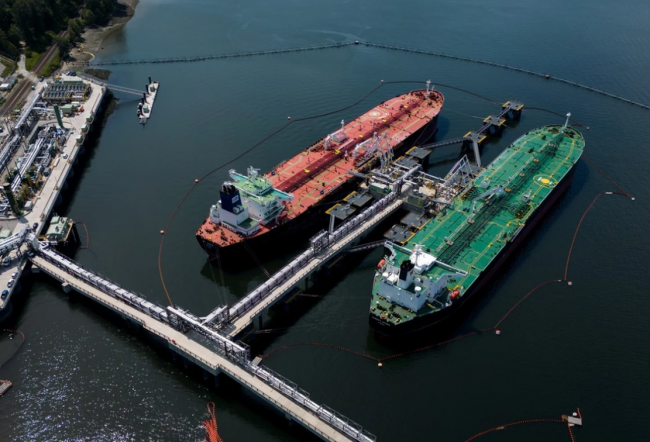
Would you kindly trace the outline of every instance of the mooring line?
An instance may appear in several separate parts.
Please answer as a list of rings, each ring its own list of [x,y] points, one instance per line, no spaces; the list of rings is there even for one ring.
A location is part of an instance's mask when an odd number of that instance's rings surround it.
[[[489,429],[481,432],[465,440],[464,442],[470,442],[480,437],[495,431],[504,430],[509,427],[521,425],[525,424],[538,423],[565,423],[565,420],[559,419],[545,419],[531,419],[513,422],[502,425],[495,427]]]

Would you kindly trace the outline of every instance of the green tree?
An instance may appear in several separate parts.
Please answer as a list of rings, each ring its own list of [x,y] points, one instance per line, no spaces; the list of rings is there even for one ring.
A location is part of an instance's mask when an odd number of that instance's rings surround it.
[[[83,32],[84,27],[82,21],[78,19],[70,19],[68,22],[68,28],[76,34],[80,36]]]
[[[45,0],[15,0],[12,7],[12,13],[14,22],[19,29],[28,44],[33,42],[40,38],[49,30],[54,30],[56,27],[55,15],[51,8],[51,3],[56,6],[58,2],[48,2]]]
[[[68,37],[63,37],[56,35],[52,34],[52,39],[54,42],[59,48],[61,54],[66,54],[70,51],[71,47],[72,46]]]
[[[95,24],[96,23],[96,19],[95,15],[91,10],[87,9],[83,11],[82,17],[87,26],[91,26]]]
[[[18,56],[19,52],[18,48],[14,44],[10,42],[6,35],[4,31],[0,29],[0,51],[4,52],[9,55],[14,57]]]
[[[13,0],[0,0],[0,29],[4,30],[8,30],[13,22],[13,18],[11,9],[12,9]]]
[[[11,24],[7,33],[7,37],[11,43],[18,47],[20,46],[20,42],[22,38],[22,35],[20,30],[15,24]]]

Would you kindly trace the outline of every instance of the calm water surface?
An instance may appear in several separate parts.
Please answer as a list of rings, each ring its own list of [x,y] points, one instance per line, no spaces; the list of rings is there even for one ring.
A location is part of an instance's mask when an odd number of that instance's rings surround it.
[[[287,116],[307,116],[347,106],[384,80],[425,80],[466,88],[500,102],[510,99],[572,115],[586,126],[587,154],[637,199],[634,203],[619,197],[603,197],[584,222],[569,270],[574,286],[552,285],[537,292],[502,325],[502,334],[481,336],[385,363],[381,370],[369,360],[323,348],[299,347],[277,352],[266,363],[310,392],[314,399],[329,405],[365,426],[382,441],[461,441],[478,432],[503,423],[530,418],[556,418],[580,406],[587,425],[575,431],[577,441],[645,440],[650,432],[650,368],[649,240],[647,130],[650,112],[573,87],[498,68],[359,46],[333,50],[186,64],[121,66],[114,69],[112,83],[140,88],[149,74],[163,83],[153,117],[144,129],[135,122],[136,99],[124,95],[89,157],[65,212],[90,228],[90,249],[77,251],[76,260],[164,304],[156,263],[161,229],[194,179],[233,157],[284,124]],[[605,1],[461,0],[383,2],[361,1],[209,1],[141,0],[134,18],[105,42],[99,59],[129,59],[236,52],[360,40],[411,46],[530,68],[597,87],[649,104],[650,5],[642,0]],[[29,339],[17,357],[2,368],[1,377],[13,380],[15,388],[0,401],[0,441],[169,441],[202,440],[206,402],[216,402],[220,433],[225,441],[295,441],[308,437],[234,388],[209,389],[103,312],[82,301],[70,301],[49,278],[32,278],[9,326],[22,330]],[[536,284],[563,275],[565,258],[576,223],[597,192],[613,187],[583,160],[568,192],[512,260],[456,333],[489,327]],[[193,236],[227,175],[227,167],[205,180],[187,200],[167,237],[162,267],[173,301],[202,315],[226,297],[231,303],[263,280],[263,272],[245,262],[240,273],[226,273],[224,288],[217,284]],[[357,261],[322,292],[327,295],[294,321],[290,330],[270,335],[261,353],[295,342],[325,342],[380,356],[394,352],[376,340],[367,325],[368,294],[379,250]],[[265,171],[338,126],[340,118],[351,119],[383,100],[416,86],[386,85],[362,103],[340,114],[294,125],[231,166],[241,171],[251,164]],[[499,106],[441,86],[446,98],[437,139],[463,135]],[[562,120],[538,111],[527,111],[520,122],[484,150],[484,161],[492,160],[513,140],[531,128]],[[509,429],[484,440],[517,441],[569,440],[565,427],[550,424]],[[265,266],[274,271],[289,258],[281,252]],[[451,148],[434,153],[436,159],[452,158],[456,152]],[[450,162],[433,167],[431,173],[445,174]],[[2,337],[3,348],[15,344]]]

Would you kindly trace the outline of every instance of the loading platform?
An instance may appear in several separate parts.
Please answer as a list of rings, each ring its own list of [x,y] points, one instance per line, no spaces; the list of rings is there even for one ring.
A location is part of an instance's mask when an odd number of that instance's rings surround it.
[[[311,239],[309,248],[273,275],[266,281],[231,307],[219,306],[203,319],[202,323],[221,331],[231,337],[237,337],[251,325],[255,328],[262,328],[269,309],[284,298],[291,290],[303,280],[308,284],[308,278],[333,260],[337,255],[356,244],[377,225],[400,207],[404,200],[401,195],[413,185],[408,180],[421,170],[419,164],[409,170],[400,166],[391,166],[393,171],[398,173],[398,178],[384,186],[386,194],[371,205],[344,223],[338,228],[334,230],[334,218],[340,211],[331,212],[332,220],[329,231],[322,231]]]
[[[160,85],[160,83],[156,81],[152,81],[150,76],[149,78],[149,82],[146,87],[146,91],[143,95],[142,101],[138,106],[138,116],[142,125],[146,124],[151,115],[155,101]]]
[[[506,127],[505,123],[509,120],[519,120],[521,113],[525,107],[524,103],[518,101],[510,100],[503,104],[500,112],[496,115],[490,115],[483,120],[483,124],[479,130],[468,132],[465,136],[441,141],[420,146],[421,149],[432,149],[462,143],[469,146],[480,146],[491,135],[498,134]]]
[[[330,231],[322,231],[311,239],[309,248],[232,306],[223,305],[216,308],[208,315],[202,318],[202,324],[233,338],[244,338],[253,331],[262,329],[272,307],[279,302],[292,298],[299,291],[298,286],[304,283],[304,289],[308,288],[311,276],[334,265],[342,253],[359,251],[381,246],[383,240],[359,246],[360,240],[384,220],[404,205],[410,206],[417,205],[428,211],[441,211],[469,181],[472,169],[465,155],[451,170],[444,179],[423,173],[419,162],[408,163],[410,167],[399,161],[384,165],[368,173],[368,181],[361,193],[353,193],[326,212],[330,215]],[[423,219],[417,216],[408,219],[415,226],[422,225]],[[376,201],[365,209],[359,211],[370,199],[372,194]],[[335,229],[336,219],[343,220],[342,224]]]

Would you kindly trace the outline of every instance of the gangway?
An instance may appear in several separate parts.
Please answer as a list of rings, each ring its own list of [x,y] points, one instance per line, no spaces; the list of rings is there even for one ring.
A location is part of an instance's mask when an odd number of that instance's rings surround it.
[[[347,253],[353,253],[360,252],[384,246],[387,240],[383,239],[381,240],[375,241],[368,243],[355,246],[347,250]]]
[[[408,180],[422,169],[417,165],[411,169],[401,169],[397,166],[393,166],[392,171],[399,176],[392,181],[389,193],[332,232],[323,231],[310,240],[310,247],[254,290],[230,308],[219,306],[203,319],[202,324],[207,325],[211,323],[231,336],[237,336],[257,318],[261,318],[262,314],[280,300],[301,281],[317,271],[334,257],[351,246],[376,225],[403,205],[402,191],[409,189],[413,184]]]
[[[107,88],[111,90],[126,93],[135,95],[142,96],[145,91],[137,89],[111,84],[94,76],[90,75],[80,72],[76,75],[82,78],[95,83],[99,85]]]
[[[64,290],[68,291],[73,289],[87,296],[166,341],[171,349],[215,376],[223,373],[275,407],[323,440],[341,442],[345,441],[374,442],[376,437],[329,407],[320,404],[310,399],[309,394],[290,381],[265,367],[252,363],[248,346],[233,341],[226,336],[202,324],[199,318],[176,306],[164,308],[148,301],[143,296],[127,290],[97,273],[87,269],[57,252],[48,243],[32,240],[36,254],[29,258],[34,266],[63,283]],[[11,240],[12,248],[18,242],[22,243],[27,237],[34,237],[27,228],[22,237],[17,236]],[[207,338],[206,342],[192,337],[188,330],[192,330]],[[0,249],[6,241],[0,242]]]
[[[518,119],[524,107],[524,103],[512,100],[502,104],[502,110],[495,116],[490,115],[483,120],[483,124],[479,130],[475,132],[469,132],[483,136],[487,134],[489,135],[493,127],[496,130],[501,130],[504,126],[507,119]],[[472,142],[468,132],[467,136],[459,137],[419,146],[418,147],[425,149],[432,149],[461,143]]]

